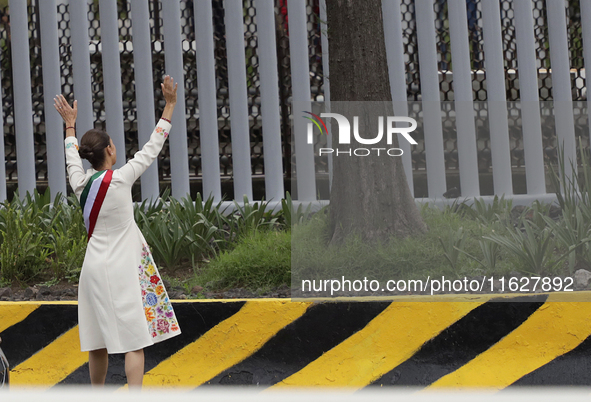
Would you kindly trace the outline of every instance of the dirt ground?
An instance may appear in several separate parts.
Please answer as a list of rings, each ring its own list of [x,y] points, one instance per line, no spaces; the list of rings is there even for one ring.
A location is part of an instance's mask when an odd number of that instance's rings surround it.
[[[63,281],[53,286],[33,285],[24,287],[16,285],[10,287],[0,288],[0,301],[46,301],[77,300],[78,290],[78,285]],[[172,300],[179,299],[196,299],[200,298],[211,299],[261,298],[290,298],[290,289],[287,285],[273,289],[268,292],[260,294],[255,293],[243,288],[236,288],[219,291],[205,291],[196,285],[189,293],[184,288],[170,286],[169,282],[164,280],[169,296]]]

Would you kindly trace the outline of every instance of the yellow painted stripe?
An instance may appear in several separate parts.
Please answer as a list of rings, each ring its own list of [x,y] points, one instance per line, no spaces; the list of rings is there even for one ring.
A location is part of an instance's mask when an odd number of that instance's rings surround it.
[[[409,358],[426,342],[484,302],[446,303],[421,303],[407,302],[405,303],[393,303],[365,327],[302,369],[271,388],[286,386],[331,386],[346,387],[352,390],[364,387],[391,370]]]
[[[65,378],[75,370],[88,361],[88,353],[80,352],[78,325],[59,337],[53,342],[28,359],[11,370],[11,385],[20,385],[33,386],[43,388],[48,388],[56,384]]]
[[[28,304],[14,303],[9,305],[2,305],[0,309],[0,332],[1,332],[23,320],[31,313],[39,307],[39,305],[33,304]]]
[[[545,303],[520,326],[490,348],[459,369],[441,378],[430,386],[429,389],[445,387],[483,387],[495,389],[503,389],[527,374],[548,363],[554,359],[574,349],[591,334],[591,322],[589,318],[591,311],[591,304],[584,302],[552,302],[561,295],[551,295]]]
[[[259,349],[273,336],[280,330],[293,321],[303,315],[311,303],[283,301],[271,302],[249,301],[234,315],[223,321],[203,335],[198,339],[152,369],[144,377],[144,385],[166,385],[199,386],[225,370],[235,365],[249,356]]]

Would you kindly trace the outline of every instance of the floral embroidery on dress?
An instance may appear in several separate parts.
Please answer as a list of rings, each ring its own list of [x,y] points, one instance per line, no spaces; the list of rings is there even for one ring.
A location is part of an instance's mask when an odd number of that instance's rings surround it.
[[[155,266],[148,246],[144,244],[142,248],[141,264],[138,268],[140,284],[144,309],[150,332],[153,338],[166,334],[180,330],[171,304]]]
[[[157,127],[155,131],[160,134],[164,136],[164,138],[167,138],[169,134],[169,133],[165,131],[165,129],[161,127]]]
[[[66,144],[66,149],[68,149],[72,147],[75,147],[77,151],[79,149],[78,145],[74,144],[76,143],[71,142]]]

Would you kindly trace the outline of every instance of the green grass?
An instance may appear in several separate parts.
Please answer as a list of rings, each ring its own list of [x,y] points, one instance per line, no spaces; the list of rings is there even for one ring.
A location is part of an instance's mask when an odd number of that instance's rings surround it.
[[[245,235],[232,250],[222,252],[204,268],[198,277],[198,282],[209,289],[219,289],[241,287],[260,292],[267,291],[271,288],[290,283],[290,241],[291,237],[289,231],[269,230],[258,230]]]
[[[296,282],[302,279],[321,279],[347,277],[382,279],[416,279],[425,278],[430,275],[445,275],[449,277],[457,277],[508,273],[516,268],[516,261],[507,251],[497,250],[495,267],[488,267],[476,261],[485,261],[485,255],[480,244],[484,235],[504,234],[507,229],[500,225],[488,226],[451,207],[442,211],[436,207],[424,206],[421,211],[422,216],[429,230],[423,235],[401,239],[392,237],[379,244],[364,244],[358,236],[353,235],[340,247],[330,245],[327,237],[328,219],[327,214],[316,214],[310,221],[292,228],[292,273]],[[461,252],[454,249],[453,245],[460,246]]]
[[[444,275],[448,278],[456,278],[480,276],[500,276],[515,272],[525,275],[554,275],[571,276],[578,265],[591,266],[591,166],[587,163],[588,153],[581,152],[582,167],[580,171],[571,165],[574,175],[570,178],[565,174],[565,159],[561,157],[557,169],[551,169],[553,185],[558,190],[556,199],[561,211],[550,216],[551,205],[536,202],[520,211],[513,208],[511,201],[496,197],[490,205],[479,199],[439,209],[425,205],[420,210],[428,229],[425,234],[404,239],[390,238],[374,244],[363,244],[359,235],[351,235],[340,248],[332,246],[328,238],[328,216],[324,213],[314,215],[312,219],[294,225],[292,243],[292,283],[307,279],[339,279],[343,276],[358,279],[420,279]]]

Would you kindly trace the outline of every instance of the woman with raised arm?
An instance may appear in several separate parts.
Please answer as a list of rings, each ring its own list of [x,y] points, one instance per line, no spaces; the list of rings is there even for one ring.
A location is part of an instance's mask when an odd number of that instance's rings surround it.
[[[77,100],[70,106],[63,95],[56,96],[54,105],[66,124],[65,152],[70,185],[80,202],[88,235],[88,243],[79,282],[78,311],[81,351],[89,351],[89,365],[91,384],[104,385],[108,366],[108,354],[125,353],[125,370],[129,386],[142,386],[144,371],[144,359],[143,348],[181,333],[174,311],[147,244],[134,219],[131,189],[133,184],[155,159],[161,150],[171,128],[171,120],[176,101],[177,86],[171,77],[166,76],[161,87],[166,103],[163,113],[149,140],[139,152],[120,169],[111,170],[117,159],[115,146],[106,132],[98,129],[91,129],[83,135],[79,147],[76,135]],[[89,161],[93,167],[85,172],[80,157]]]

